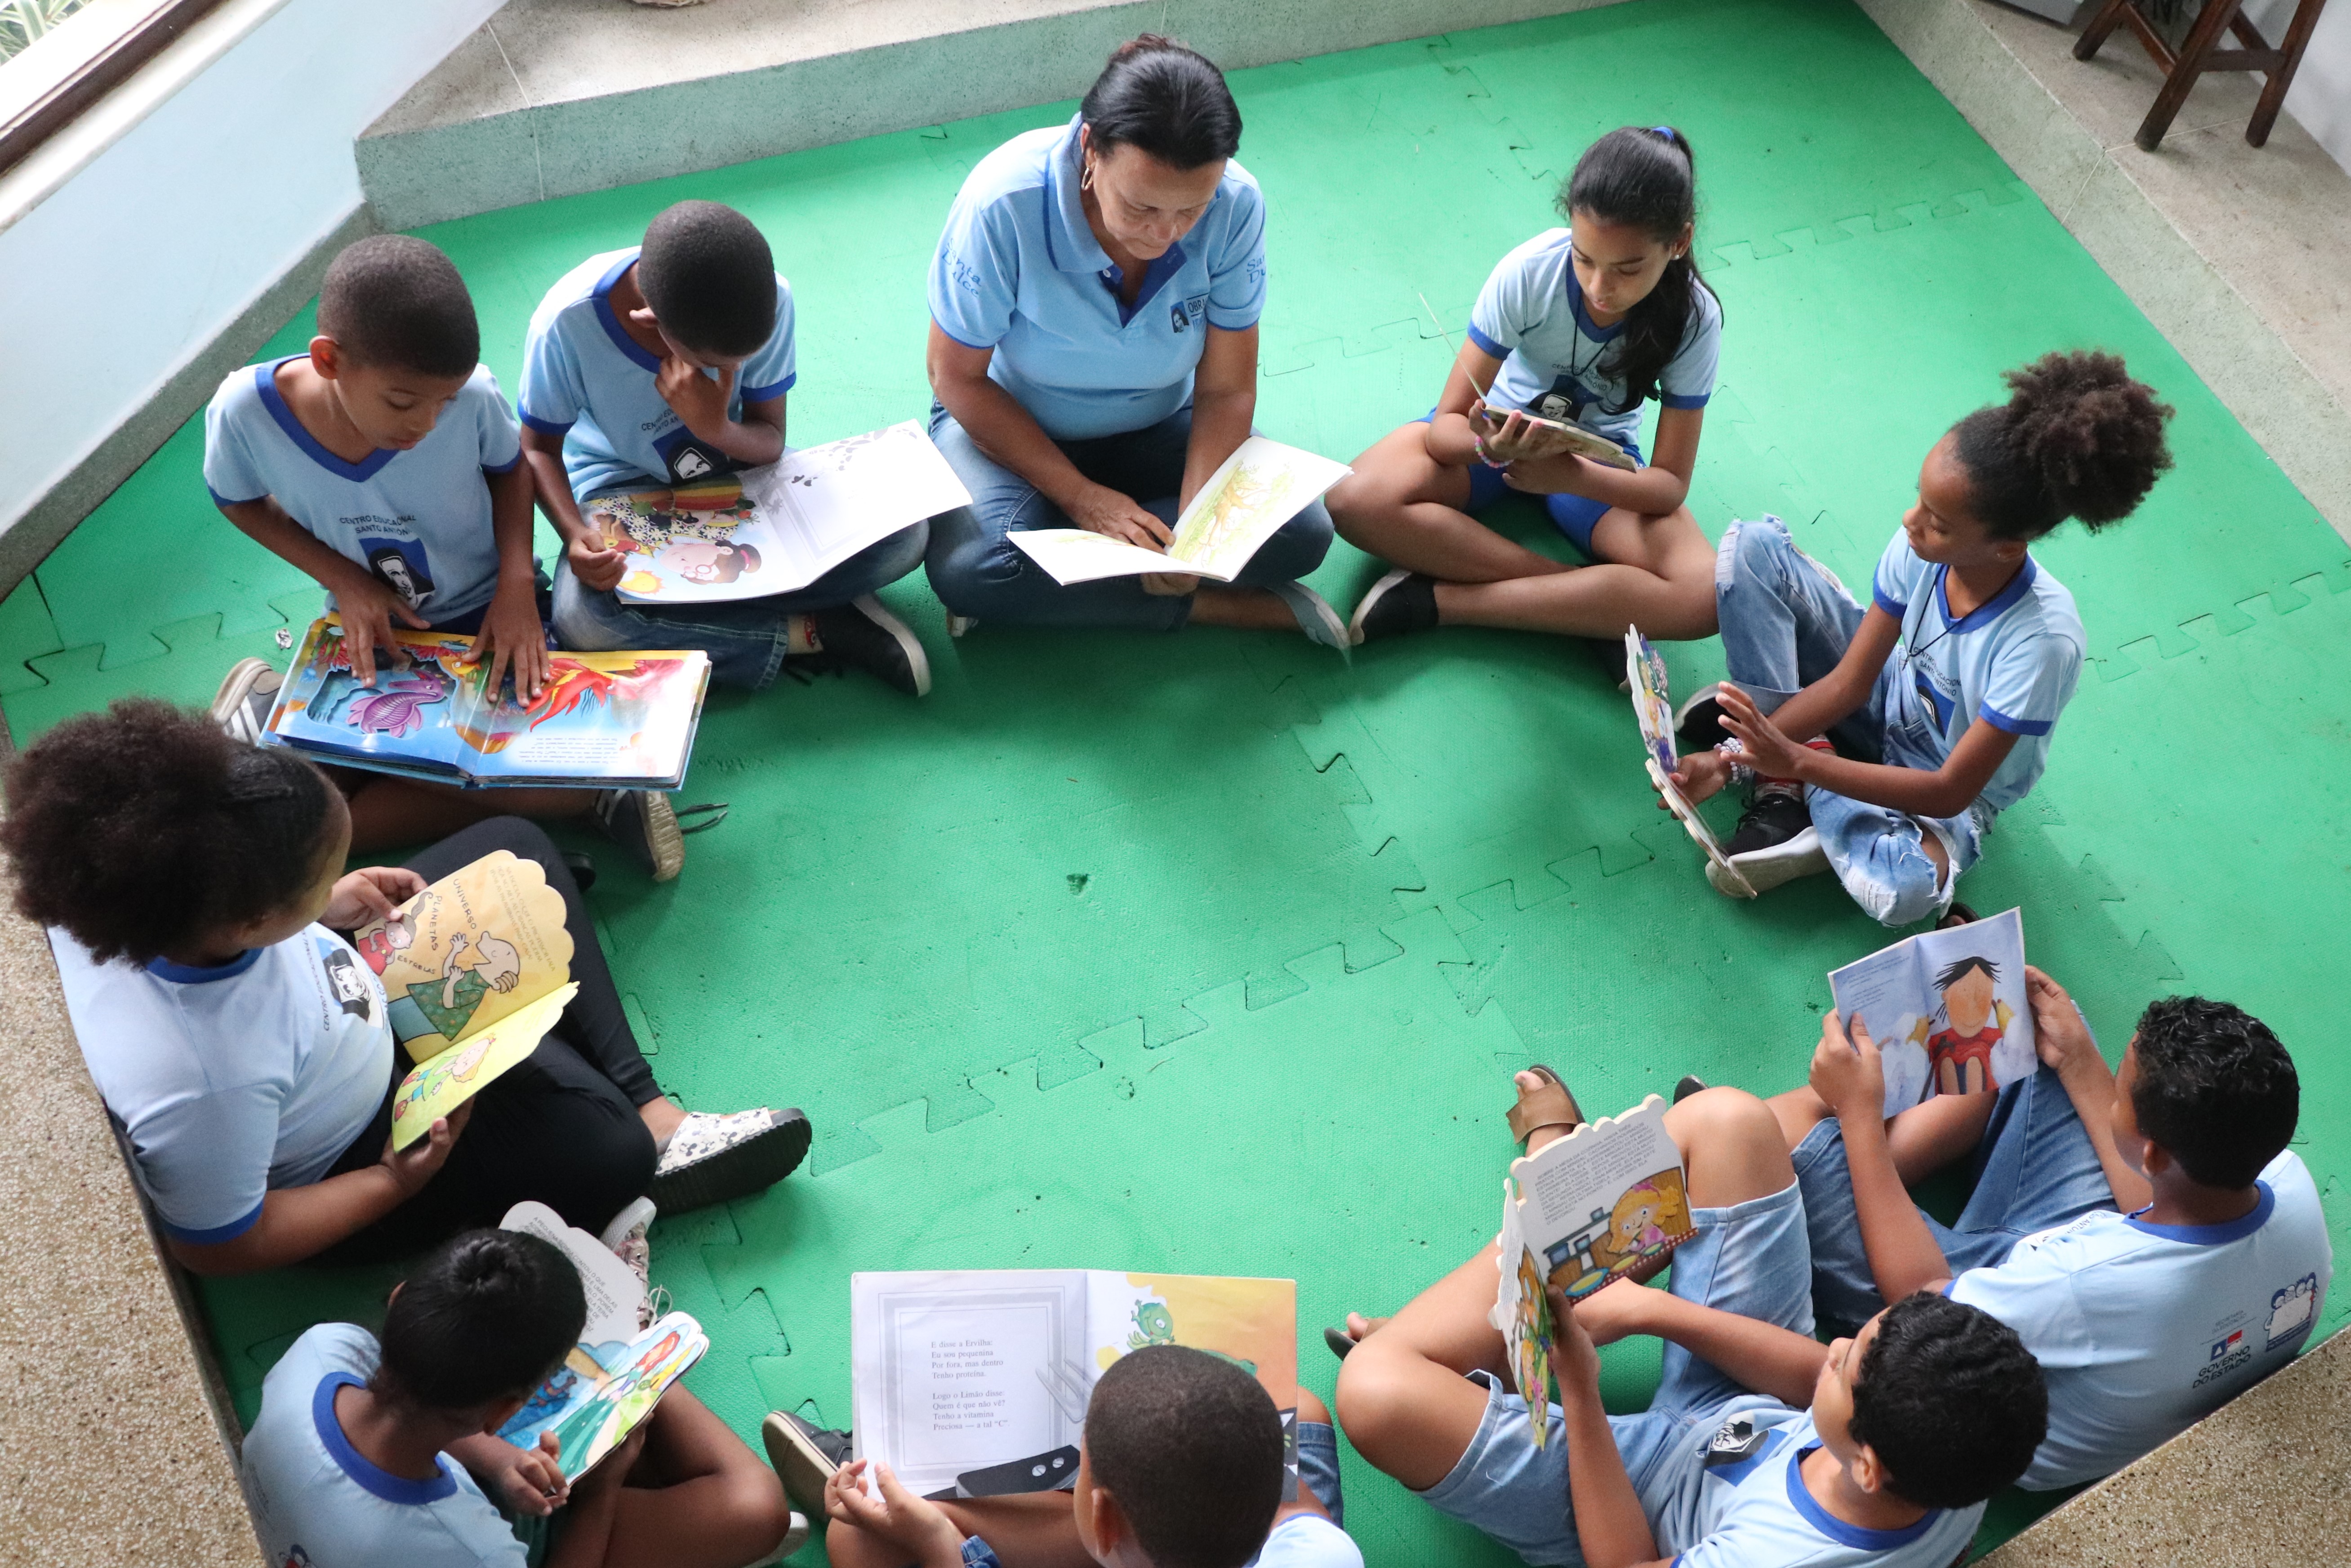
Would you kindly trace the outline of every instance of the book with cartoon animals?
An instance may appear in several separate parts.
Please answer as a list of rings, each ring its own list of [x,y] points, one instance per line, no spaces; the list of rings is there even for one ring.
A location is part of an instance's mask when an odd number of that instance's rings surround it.
[[[1742,873],[1730,862],[1712,830],[1671,777],[1679,763],[1667,670],[1662,656],[1636,627],[1628,626],[1625,640],[1626,653],[1626,682],[1646,752],[1646,765],[1653,787],[1733,891],[1743,890],[1742,896],[1757,896]]]
[[[1936,1094],[1992,1092],[2036,1071],[2038,1056],[2024,974],[2025,957],[2020,909],[1946,929],[1923,932],[1830,973],[1834,1004],[1842,1018],[1859,1015],[1882,1054],[1887,1116]]]
[[[1679,1149],[1663,1125],[1666,1101],[1653,1094],[1622,1115],[1585,1124],[1531,1155],[1515,1159],[1505,1181],[1504,1214],[1498,1251],[1499,1291],[1489,1321],[1503,1336],[1518,1389],[1526,1392],[1534,1443],[1541,1448],[1546,1439],[1552,1328],[1545,1291],[1555,1280],[1571,1302],[1665,1257],[1695,1233]]]
[[[622,601],[648,603],[710,602],[770,595],[805,587],[860,551],[924,518],[970,503],[968,493],[916,420],[787,454],[774,464],[677,486],[600,497],[588,504],[588,519],[610,547],[623,551],[628,570],[615,591]]]
[[[549,886],[539,865],[501,850],[460,868],[412,897],[391,915],[353,933],[350,943],[383,987],[392,1030],[416,1065],[396,1091],[392,1123],[392,1146],[405,1147],[504,1072],[529,1056],[579,988],[568,977],[573,947],[561,895]]]
[[[553,1433],[559,1443],[557,1461],[566,1479],[576,1479],[592,1468],[649,1416],[664,1394],[710,1346],[696,1319],[680,1311],[653,1315],[644,1288],[628,1266],[585,1230],[567,1225],[552,1209],[530,1200],[512,1207],[500,1221],[501,1228],[533,1235],[562,1250],[579,1271],[590,1311],[578,1344],[496,1435],[523,1449],[537,1448],[543,1434]]]
[[[859,1457],[881,1459],[919,1495],[977,1496],[1061,1489],[1072,1481],[1088,1400],[1097,1376],[1121,1356],[1151,1344],[1183,1344],[1221,1356],[1253,1374],[1283,1411],[1293,1455],[1297,1378],[1295,1282],[1283,1280],[1063,1270],[861,1272],[852,1275],[852,1426]]]
[[[299,646],[264,729],[262,743],[297,748],[322,762],[468,787],[581,786],[674,789],[683,782],[710,675],[708,657],[700,651],[554,653],[548,684],[533,701],[519,701],[510,680],[495,695],[486,690],[489,664],[473,662],[471,636],[394,629],[392,648],[379,651],[374,686],[361,686],[353,673],[338,616],[314,622]]]
[[[1065,585],[1118,576],[1155,573],[1187,574],[1230,583],[1279,528],[1352,471],[1347,465],[1258,435],[1251,435],[1213,473],[1174,522],[1173,538],[1164,554],[1082,528],[1015,530],[1009,538],[1059,582]]]

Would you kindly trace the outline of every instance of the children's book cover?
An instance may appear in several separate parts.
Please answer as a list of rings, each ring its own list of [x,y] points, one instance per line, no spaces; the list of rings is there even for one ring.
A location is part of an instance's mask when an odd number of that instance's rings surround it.
[[[519,702],[509,681],[494,697],[486,691],[488,665],[473,660],[471,637],[397,629],[378,659],[375,686],[362,686],[353,673],[337,616],[314,622],[299,647],[265,728],[262,743],[292,747],[329,763],[472,787],[586,784],[674,789],[683,779],[708,682],[708,656],[695,650],[553,654],[549,682],[535,700]]]
[[[1233,580],[1276,530],[1353,470],[1345,465],[1253,434],[1211,476],[1175,521],[1172,539],[1164,554],[1081,528],[1016,530],[1010,539],[1057,580],[1064,585],[1117,576],[1153,573],[1193,574],[1223,583]]]
[[[971,497],[917,421],[912,421],[786,454],[778,462],[698,484],[603,497],[588,503],[588,519],[608,545],[626,555],[628,569],[616,591],[624,601],[661,603],[714,602],[768,595],[803,588],[854,554],[925,518],[968,503]]]
[[[502,850],[467,864],[423,889],[392,914],[354,932],[351,944],[384,984],[393,1031],[420,1063],[545,997],[567,982],[573,946],[561,895],[549,885],[540,865]]]
[[[1739,896],[1758,896],[1742,873],[1729,862],[1714,832],[1693,803],[1670,777],[1678,765],[1667,669],[1661,654],[1635,626],[1628,626],[1625,639],[1627,684],[1646,753],[1646,770],[1653,786],[1693,840]]]
[[[1991,1092],[2035,1071],[2038,1058],[2024,976],[2025,956],[2020,909],[1944,929],[1920,933],[1830,974],[1834,1008],[1847,1019],[1857,1013],[1880,1050],[1886,1085],[1886,1113],[1889,1115],[1938,1093]]]

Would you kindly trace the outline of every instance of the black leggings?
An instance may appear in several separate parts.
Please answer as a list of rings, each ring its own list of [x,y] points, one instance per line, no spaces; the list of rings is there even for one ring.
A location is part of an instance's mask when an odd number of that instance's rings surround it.
[[[569,870],[541,828],[519,818],[501,817],[477,823],[416,855],[407,864],[430,883],[502,848],[538,864],[563,900],[573,950],[569,972],[580,991],[530,1057],[488,1084],[473,1101],[473,1113],[442,1168],[423,1188],[390,1214],[325,1251],[319,1260],[337,1264],[370,1262],[411,1253],[472,1226],[494,1226],[515,1203],[536,1198],[583,1229],[599,1232],[622,1207],[649,1189],[657,1158],[653,1140],[636,1110],[661,1094],[627,1021],[595,932]],[[388,1137],[394,1089],[412,1065],[404,1051],[395,1051],[391,1082],[374,1120],[337,1159],[329,1176],[377,1164]]]

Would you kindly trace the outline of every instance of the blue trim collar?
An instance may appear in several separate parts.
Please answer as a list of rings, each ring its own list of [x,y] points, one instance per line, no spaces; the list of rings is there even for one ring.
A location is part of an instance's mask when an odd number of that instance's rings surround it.
[[[1568,241],[1571,251],[1568,267],[1564,275],[1573,319],[1579,332],[1594,342],[1608,342],[1620,336],[1625,329],[1625,320],[1621,319],[1612,327],[1603,327],[1594,322],[1589,314],[1580,283],[1574,271],[1572,253],[1573,240],[1571,230]]]
[[[1886,1552],[1918,1539],[1938,1521],[1943,1510],[1929,1510],[1914,1525],[1895,1531],[1872,1530],[1844,1522],[1828,1512],[1809,1491],[1801,1474],[1803,1459],[1822,1446],[1816,1443],[1800,1448],[1788,1460],[1786,1485],[1791,1503],[1810,1526],[1830,1540],[1856,1550]]]
[[[2028,554],[2019,570],[1998,593],[1963,617],[1952,618],[1948,597],[1949,567],[1938,566],[1932,602],[1950,634],[1964,635],[1998,618],[2031,590],[2038,573],[2037,562]]]
[[[256,389],[266,409],[297,447],[321,467],[339,477],[360,483],[370,479],[399,454],[389,448],[376,448],[357,464],[347,462],[325,447],[303,425],[286,402],[274,382],[277,369],[296,359],[308,359],[308,354],[290,355],[255,367]]]
[[[592,293],[596,316],[610,339],[622,352],[639,367],[650,372],[659,372],[661,361],[635,340],[618,319],[610,301],[610,292],[622,276],[637,263],[642,247],[630,247],[597,282]]]
[[[317,1385],[312,1403],[313,1424],[322,1446],[347,1477],[372,1495],[394,1504],[421,1505],[434,1503],[455,1494],[456,1483],[444,1458],[436,1457],[437,1476],[432,1480],[415,1480],[392,1475],[370,1461],[352,1446],[340,1424],[333,1406],[340,1387],[362,1385],[363,1380],[350,1372],[339,1370],[328,1373]]]
[[[2148,1210],[2144,1208],[2127,1217],[2127,1224],[2145,1234],[2192,1246],[2216,1246],[2236,1241],[2262,1228],[2275,1208],[2275,1195],[2267,1182],[2257,1180],[2258,1200],[2252,1210],[2237,1219],[2210,1226],[2177,1226],[2156,1224],[2139,1218]]]
[[[183,984],[204,984],[233,978],[244,974],[253,967],[261,956],[263,949],[256,947],[247,949],[236,958],[225,965],[206,967],[179,965],[159,956],[144,966],[149,973],[162,979]]]

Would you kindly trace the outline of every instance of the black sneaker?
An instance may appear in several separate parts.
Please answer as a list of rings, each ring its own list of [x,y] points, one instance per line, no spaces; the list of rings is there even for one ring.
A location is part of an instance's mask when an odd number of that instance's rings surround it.
[[[1760,789],[1733,834],[1723,845],[1724,855],[1747,885],[1745,890],[1721,885],[1716,866],[1709,861],[1708,876],[1719,891],[1737,896],[1753,896],[1793,879],[1827,871],[1827,861],[1802,796],[1784,789]]]
[[[1694,1094],[1704,1092],[1708,1087],[1704,1080],[1695,1074],[1686,1074],[1677,1082],[1672,1093],[1672,1103],[1677,1104]]]
[[[851,1431],[820,1428],[791,1411],[769,1412],[762,1425],[763,1442],[770,1462],[778,1476],[793,1506],[813,1517],[823,1514],[824,1489],[831,1475],[854,1455]]]
[[[1980,918],[1969,905],[1954,900],[1947,911],[1936,923],[1935,929],[1941,930],[1950,929],[1975,922]]]
[[[1429,630],[1438,623],[1434,579],[1397,569],[1379,579],[1358,603],[1349,624],[1350,640],[1356,644]]]
[[[1730,737],[1719,722],[1723,711],[1716,695],[1722,689],[1723,683],[1712,683],[1701,688],[1683,703],[1676,713],[1676,733],[1682,750],[1687,752],[1709,749]]]
[[[1809,810],[1802,796],[1784,789],[1759,789],[1732,835],[1722,845],[1727,857],[1736,860],[1740,856],[1776,847],[1792,840],[1811,825]]]
[[[931,688],[930,668],[923,645],[910,629],[870,594],[858,596],[850,604],[815,612],[810,616],[820,650],[803,661],[865,670],[908,695],[925,696]]]
[[[608,789],[598,792],[591,814],[605,834],[624,848],[656,883],[677,877],[684,857],[683,836],[674,808],[666,794],[650,789]]]

